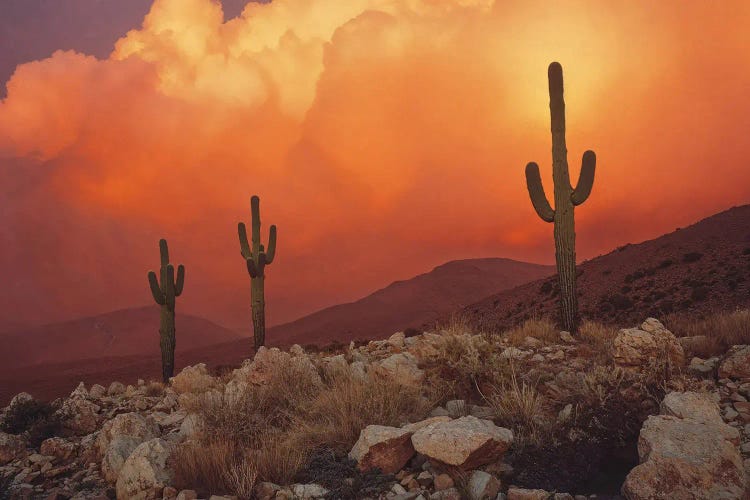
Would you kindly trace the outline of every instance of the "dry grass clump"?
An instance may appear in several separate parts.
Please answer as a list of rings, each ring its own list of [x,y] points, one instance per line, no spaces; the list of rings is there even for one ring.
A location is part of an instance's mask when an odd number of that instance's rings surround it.
[[[495,387],[493,391],[486,399],[494,413],[496,422],[504,427],[513,428],[515,435],[515,449],[523,448],[527,443],[538,445],[549,434],[551,422],[547,414],[548,404],[543,395],[538,392],[535,385],[524,381],[519,381],[514,371],[509,380],[499,387]]]
[[[489,335],[452,335],[444,334],[436,346],[438,354],[426,367],[429,378],[437,385],[442,385],[444,392],[463,399],[471,399],[482,398],[476,388],[486,388],[501,385],[509,376],[510,370],[509,360],[502,357],[502,353],[505,348],[497,342],[497,338]]]
[[[326,382],[301,376],[294,366],[279,366],[273,370],[266,385],[252,386],[231,397],[215,391],[210,391],[196,397],[192,402],[189,410],[198,414],[202,423],[196,446],[185,446],[180,449],[178,477],[184,478],[184,485],[194,484],[205,493],[228,493],[247,498],[255,481],[268,481],[278,484],[290,484],[316,449],[325,448],[344,453],[349,451],[358,438],[360,431],[369,424],[391,425],[396,426],[405,422],[422,419],[434,406],[438,398],[432,389],[400,384],[374,375],[360,379],[348,371],[329,378]]]
[[[469,319],[465,314],[457,313],[452,313],[446,324],[440,325],[439,330],[443,335],[454,336],[467,335],[471,335],[473,332]]]
[[[151,381],[145,385],[144,390],[144,394],[149,397],[160,397],[164,395],[165,388],[163,383],[156,381]]]
[[[731,345],[750,344],[750,309],[741,309],[730,312],[722,312],[713,314],[706,318],[697,320],[683,315],[674,315],[666,319],[667,327],[679,337],[706,336],[705,341],[691,344],[693,354],[702,357],[708,357],[725,352]]]
[[[583,343],[583,347],[589,349],[589,358],[593,358],[602,361],[609,359],[612,349],[613,341],[619,330],[612,326],[608,326],[594,321],[584,320],[581,324],[576,338]],[[582,349],[578,351],[583,354]]]
[[[332,380],[330,386],[319,394],[308,406],[301,411],[295,421],[295,425],[299,430],[299,438],[305,441],[305,446],[310,449],[323,446],[340,451],[348,451],[356,441],[361,430],[368,425],[374,424],[390,426],[399,426],[407,421],[414,421],[423,418],[435,405],[442,396],[438,389],[428,387],[426,391],[421,387],[400,384],[393,380],[376,376],[369,376],[363,379],[350,375],[339,375]]]
[[[559,334],[560,330],[556,326],[549,318],[535,318],[526,320],[519,326],[505,332],[502,336],[509,341],[510,344],[516,346],[521,345],[526,337],[533,337],[539,340],[549,342],[559,342]]]

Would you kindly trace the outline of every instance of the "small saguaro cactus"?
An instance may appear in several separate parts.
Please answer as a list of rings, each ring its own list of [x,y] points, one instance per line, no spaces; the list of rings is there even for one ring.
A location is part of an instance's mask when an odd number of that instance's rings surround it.
[[[265,345],[265,308],[264,291],[265,267],[273,262],[275,254],[277,232],[275,224],[270,226],[268,244],[266,248],[261,243],[260,231],[261,227],[259,203],[259,197],[254,195],[251,199],[251,241],[248,240],[245,224],[241,222],[238,225],[238,231],[242,258],[246,260],[247,269],[251,279],[251,303],[254,338],[254,346],[256,350],[261,346]]]
[[[159,241],[161,263],[159,280],[154,271],[148,271],[148,279],[152,295],[156,303],[161,306],[160,325],[159,331],[162,360],[162,373],[165,384],[174,374],[174,355],[176,342],[175,331],[175,313],[176,297],[180,296],[183,290],[185,273],[184,265],[178,265],[176,280],[174,266],[169,261],[168,245],[165,239]]]
[[[560,316],[562,327],[571,332],[576,332],[578,327],[578,306],[576,290],[576,264],[574,207],[583,203],[590,195],[594,180],[596,157],[595,152],[588,150],[583,154],[581,171],[577,186],[573,188],[570,181],[567,159],[567,151],[565,133],[565,105],[563,95],[563,76],[561,64],[554,62],[549,65],[548,74],[550,101],[554,192],[554,210],[550,205],[545,194],[537,164],[533,162],[527,164],[525,171],[528,191],[533,205],[540,218],[546,222],[554,222],[554,236],[556,251],[556,262],[560,291]]]

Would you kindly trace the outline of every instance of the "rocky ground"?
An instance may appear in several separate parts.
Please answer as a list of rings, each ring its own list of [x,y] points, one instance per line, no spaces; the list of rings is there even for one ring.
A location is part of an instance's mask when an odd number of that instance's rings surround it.
[[[95,498],[287,498],[489,499],[682,498],[748,498],[750,460],[750,345],[737,345],[707,360],[691,356],[705,339],[675,336],[656,320],[648,319],[637,328],[612,331],[590,325],[575,338],[544,323],[533,323],[499,336],[475,335],[457,328],[408,336],[403,333],[334,353],[310,353],[295,345],[288,352],[264,348],[238,368],[219,374],[210,374],[203,364],[186,368],[167,385],[141,382],[136,386],[79,386],[67,397],[47,405],[22,392],[3,411],[0,444],[0,498],[88,499]]]

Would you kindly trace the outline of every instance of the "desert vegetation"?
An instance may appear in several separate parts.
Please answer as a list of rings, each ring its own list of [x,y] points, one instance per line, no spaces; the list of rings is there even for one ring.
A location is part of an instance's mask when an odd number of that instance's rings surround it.
[[[527,186],[532,203],[539,217],[546,222],[554,223],[554,233],[558,279],[560,295],[560,321],[563,328],[577,334],[579,320],[578,301],[576,287],[575,225],[574,208],[587,200],[593,187],[596,163],[596,154],[588,149],[583,155],[581,171],[577,185],[574,189],[571,184],[567,160],[567,151],[565,133],[565,104],[563,94],[563,75],[562,66],[554,61],[548,68],[551,119],[554,192],[554,210],[550,205],[543,188],[538,165],[532,161],[526,167],[526,176]]]
[[[21,474],[32,487],[88,495],[111,489],[120,498],[136,497],[148,488],[167,498],[216,495],[256,498],[404,498],[403,494],[431,498],[495,498],[501,491],[510,498],[525,498],[534,489],[545,500],[554,493],[613,495],[625,490],[627,499],[651,498],[638,488],[666,488],[659,478],[665,466],[675,475],[670,488],[693,488],[695,476],[730,493],[744,488],[741,449],[747,459],[750,449],[735,446],[750,440],[750,408],[744,404],[750,392],[749,349],[732,342],[746,342],[750,312],[743,310],[710,316],[702,323],[667,322],[677,335],[652,317],[635,328],[616,328],[589,321],[582,322],[576,337],[542,316],[505,331],[476,331],[458,314],[433,330],[395,333],[389,339],[310,350],[295,346],[288,351],[263,347],[242,365],[211,372],[203,364],[185,368],[166,384],[151,382],[127,387],[116,382],[108,388],[79,386],[69,397],[49,405],[20,394],[3,412],[0,445],[6,465],[0,471],[28,467],[30,476]],[[738,434],[717,452],[710,445],[700,459],[690,455],[690,448],[672,452],[667,466],[638,454],[636,443],[639,437],[661,443],[649,426],[668,426],[657,432],[693,432],[695,423],[684,415],[695,406],[713,421],[690,439],[715,439],[710,433],[725,426]],[[698,358],[704,343],[711,346],[712,359]],[[723,476],[711,468],[722,462]],[[19,482],[13,479],[10,489],[19,490]],[[468,453],[456,460],[457,449]]]
[[[265,267],[273,262],[275,255],[276,248],[277,230],[275,225],[270,226],[267,248],[261,243],[260,198],[254,195],[251,199],[251,239],[248,240],[246,225],[242,223],[238,223],[238,231],[241,253],[246,262],[247,271],[251,279],[251,304],[254,339],[254,349],[265,345],[265,294],[264,290],[265,276]]]
[[[161,265],[159,279],[154,271],[149,271],[147,276],[151,292],[155,302],[161,306],[159,335],[162,358],[162,367],[163,381],[167,382],[174,374],[174,357],[176,342],[175,318],[176,298],[182,294],[185,276],[185,269],[183,265],[178,266],[176,276],[174,267],[169,261],[168,245],[166,239],[161,239],[159,243]]]

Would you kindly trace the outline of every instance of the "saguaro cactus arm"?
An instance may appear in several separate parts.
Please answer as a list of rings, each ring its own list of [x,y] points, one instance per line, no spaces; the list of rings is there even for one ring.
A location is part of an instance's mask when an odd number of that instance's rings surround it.
[[[240,222],[238,225],[238,232],[241,250],[241,254],[243,258],[248,259],[252,258],[252,254],[247,235],[246,227],[244,223]]]
[[[534,161],[527,164],[525,172],[526,175],[527,187],[533,206],[540,218],[546,222],[554,222],[555,212],[550,205],[545,194],[538,166]]]
[[[265,264],[271,264],[275,256],[277,234],[277,230],[275,225],[271,225],[269,231],[269,236],[267,248],[265,250]]]
[[[577,206],[585,202],[588,198],[591,192],[593,186],[596,164],[596,156],[594,152],[588,149],[583,155],[581,171],[577,185],[571,195],[571,200],[573,204]]]
[[[150,287],[151,292],[156,303],[160,305],[164,305],[165,303],[164,294],[161,289],[155,272],[150,270],[148,273],[148,279]]]
[[[185,269],[183,265],[179,265],[177,269],[177,275],[175,283],[175,296],[180,296],[183,290],[184,285],[185,273]]]

